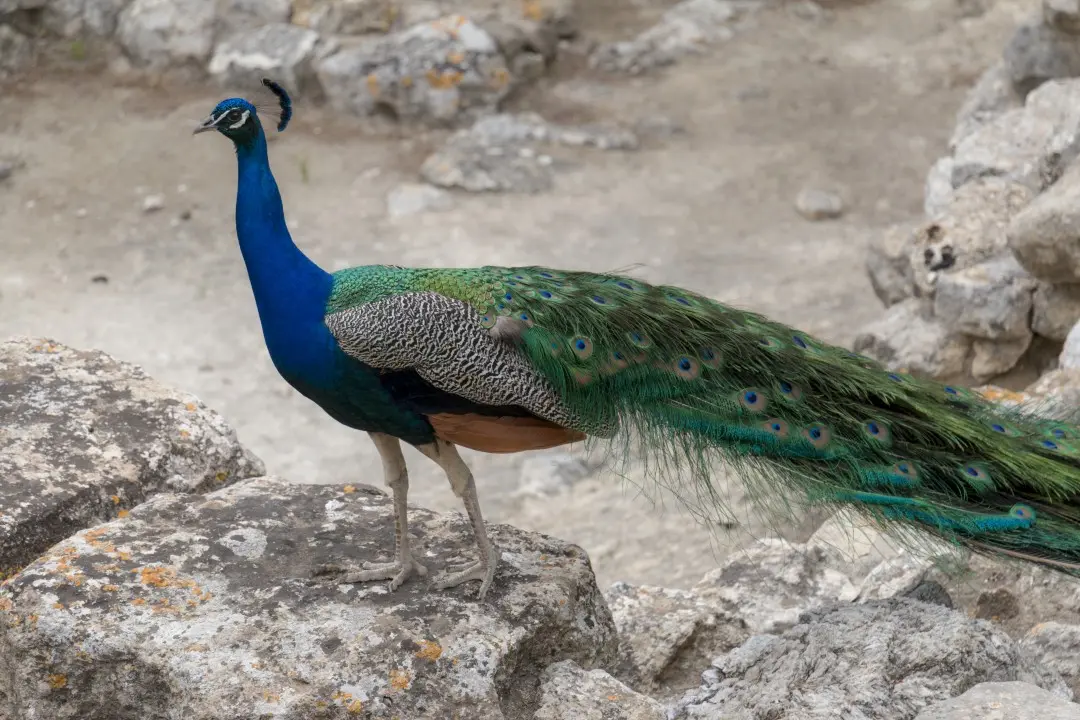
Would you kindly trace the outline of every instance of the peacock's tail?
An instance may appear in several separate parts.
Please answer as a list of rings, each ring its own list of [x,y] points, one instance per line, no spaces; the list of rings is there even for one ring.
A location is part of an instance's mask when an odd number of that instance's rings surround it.
[[[631,278],[528,267],[468,270],[469,298],[484,314],[480,320],[517,339],[530,361],[581,420],[582,429],[595,435],[612,436],[644,449],[655,476],[676,482],[690,508],[709,516],[723,501],[710,476],[717,457],[735,468],[757,499],[829,504],[852,509],[898,530],[921,530],[978,552],[1015,556],[1080,575],[1080,428],[1071,423],[992,403],[972,391],[889,371],[875,362],[749,312],[740,311],[678,288],[653,286]]]

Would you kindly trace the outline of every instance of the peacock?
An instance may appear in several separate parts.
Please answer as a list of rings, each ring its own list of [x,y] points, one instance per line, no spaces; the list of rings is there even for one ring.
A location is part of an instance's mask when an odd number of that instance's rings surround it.
[[[433,581],[440,590],[477,580],[482,601],[494,582],[499,555],[485,528],[473,476],[457,447],[492,453],[517,453],[584,441],[643,454],[653,480],[671,483],[688,507],[708,516],[724,504],[710,471],[721,461],[741,476],[757,497],[846,508],[913,537],[936,537],[968,551],[1025,560],[1080,576],[1080,427],[1028,408],[1005,408],[968,389],[891,371],[876,362],[766,318],[678,287],[650,284],[630,276],[535,267],[421,268],[371,264],[329,272],[312,262],[292,241],[268,158],[267,140],[257,106],[243,98],[220,101],[195,133],[216,131],[232,141],[239,162],[235,225],[269,356],[282,378],[339,423],[368,433],[381,458],[384,480],[393,494],[396,551],[391,562],[339,568],[342,583],[388,580],[392,593],[411,577],[428,575],[410,546],[407,509],[408,475],[401,442],[410,444],[441,467],[468,514],[479,556]],[[276,101],[261,108],[285,131],[293,106],[281,85],[265,80]]]

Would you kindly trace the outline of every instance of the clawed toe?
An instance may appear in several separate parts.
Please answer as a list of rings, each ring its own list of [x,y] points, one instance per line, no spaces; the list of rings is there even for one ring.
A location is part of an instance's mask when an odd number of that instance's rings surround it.
[[[478,594],[478,599],[483,600],[494,579],[496,564],[478,561],[458,568],[448,569],[448,572],[439,577],[434,584],[436,588],[441,589],[453,588],[466,582],[477,580],[482,581]]]
[[[324,566],[315,574],[334,574],[341,575],[339,582],[346,584],[369,582],[381,580],[390,580],[390,591],[396,590],[413,575],[423,577],[427,575],[427,568],[414,560],[410,559],[404,563],[397,561],[386,563],[364,563],[361,568],[332,566]]]

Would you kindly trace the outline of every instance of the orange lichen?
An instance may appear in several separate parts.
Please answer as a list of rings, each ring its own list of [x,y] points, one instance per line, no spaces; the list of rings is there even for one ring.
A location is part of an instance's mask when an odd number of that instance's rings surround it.
[[[264,701],[270,703],[276,703],[280,701],[280,694],[269,691],[264,691],[263,693]]]
[[[460,65],[465,61],[466,57],[464,53],[460,51],[452,51],[447,56],[447,61],[452,64],[456,65]]]
[[[346,706],[347,713],[359,715],[362,712],[363,706],[360,700],[354,700]]]
[[[112,501],[114,505],[118,505],[120,503],[121,499],[118,495],[112,495],[110,498]]]
[[[156,566],[148,566],[132,572],[139,572],[142,584],[157,587],[169,587],[174,584],[177,576],[175,570],[166,567]]]
[[[57,609],[61,610],[65,607],[62,602],[55,602],[52,607],[55,609]]]
[[[607,696],[607,700],[608,700],[612,702],[616,702],[620,700],[620,696],[616,694],[612,694]]]
[[[356,488],[351,485],[348,485],[344,486],[343,491],[346,494],[356,493]]]
[[[132,559],[132,555],[128,552],[117,550],[116,555],[117,559],[124,561],[129,561]]]
[[[504,68],[497,68],[492,74],[492,85],[496,88],[500,88],[508,84],[511,78],[510,73]]]
[[[66,676],[62,674],[50,674],[47,679],[47,681],[51,688],[56,689],[61,689],[67,686],[68,681]]]
[[[190,403],[190,402],[185,405],[185,407],[188,411],[193,412],[197,410],[197,405],[194,403]]]
[[[542,3],[537,0],[524,0],[522,4],[522,15],[527,19],[537,22],[543,21],[545,15]]]
[[[129,514],[129,510],[123,509],[118,511],[117,516],[119,518],[124,519],[122,518],[127,518]]]
[[[400,691],[408,689],[411,683],[411,675],[407,670],[401,669],[392,669],[389,674],[390,685],[393,690]]]
[[[0,598],[0,611],[10,612],[14,610],[14,604],[10,599],[6,598]]]
[[[107,584],[102,586],[102,590],[106,592],[116,592],[120,589],[117,585],[113,584]]]
[[[381,89],[378,77],[373,73],[366,75],[366,84],[369,94],[374,97],[378,97],[380,95]]]
[[[141,606],[147,604],[147,600],[144,598],[136,598],[132,600],[132,604],[137,606]]]
[[[228,473],[224,471],[219,471],[215,476],[215,480],[220,483],[226,481],[228,477]]]
[[[425,640],[420,643],[421,649],[415,653],[415,657],[433,662],[439,659],[443,651],[440,645],[433,641]]]
[[[179,436],[186,439],[186,438],[190,437],[190,432],[186,430],[180,430],[179,432]]]

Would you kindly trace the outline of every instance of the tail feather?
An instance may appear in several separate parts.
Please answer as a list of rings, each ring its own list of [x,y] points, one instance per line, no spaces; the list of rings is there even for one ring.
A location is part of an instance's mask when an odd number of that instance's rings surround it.
[[[1072,422],[1046,416],[1029,407],[1004,408],[969,390],[894,372],[867,358],[817,341],[805,333],[677,288],[649,285],[623,276],[565,273],[539,268],[505,269],[507,285],[494,284],[499,301],[490,311],[519,316],[528,327],[520,336],[523,352],[583,420],[581,430],[590,433],[617,426],[625,445],[643,449],[655,476],[682,489],[681,495],[694,511],[709,516],[722,505],[722,494],[712,484],[711,473],[717,457],[733,466],[746,481],[753,497],[826,504],[853,509],[886,525],[922,531],[979,552],[1019,558],[1080,575],[1080,429]]]

